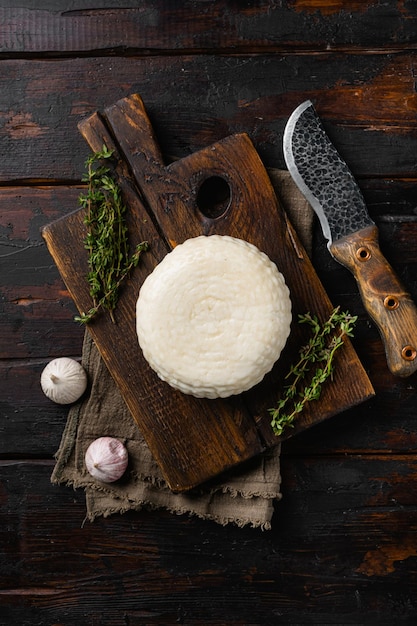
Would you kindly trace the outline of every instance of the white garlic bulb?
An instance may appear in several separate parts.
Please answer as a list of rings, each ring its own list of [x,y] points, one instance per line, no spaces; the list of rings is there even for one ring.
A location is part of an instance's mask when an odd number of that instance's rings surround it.
[[[128,464],[128,453],[126,448],[122,442],[115,438],[109,437],[100,437],[91,443],[88,448],[85,455],[85,461],[87,469],[92,476],[103,482],[108,483],[114,482],[120,478],[124,473]]]
[[[66,357],[59,357],[48,363],[41,374],[41,387],[46,396],[58,404],[71,404],[80,398],[86,389],[87,385],[87,374],[81,364],[73,359]]]

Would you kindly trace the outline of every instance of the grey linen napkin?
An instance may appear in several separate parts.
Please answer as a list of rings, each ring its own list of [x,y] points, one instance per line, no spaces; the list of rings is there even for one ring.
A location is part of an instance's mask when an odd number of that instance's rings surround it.
[[[180,494],[173,493],[166,484],[159,468],[129,412],[90,335],[87,330],[84,340],[82,360],[90,381],[89,391],[82,401],[71,407],[56,458],[56,462],[51,478],[52,483],[71,485],[75,488],[84,488],[86,496],[87,519],[92,521],[97,517],[134,510],[163,508],[177,514],[187,514],[214,521],[222,525],[233,523],[241,527],[247,525],[270,530],[275,501],[281,499],[280,445],[224,474],[208,485]],[[126,445],[129,455],[129,466],[123,478],[113,484],[104,484],[90,476],[85,467],[84,458],[87,448],[92,441],[101,436],[117,437]],[[280,170],[269,170],[271,181],[280,200],[308,253],[310,253],[313,212],[294,184],[288,173]]]

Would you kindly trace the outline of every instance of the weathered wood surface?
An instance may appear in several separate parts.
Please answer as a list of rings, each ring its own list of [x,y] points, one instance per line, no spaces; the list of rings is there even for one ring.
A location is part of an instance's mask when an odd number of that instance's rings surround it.
[[[76,128],[79,120],[135,91],[145,96],[163,153],[183,157],[234,132],[247,131],[268,167],[282,167],[281,140],[286,117],[301,100],[312,97],[331,135],[359,179],[373,217],[379,226],[382,250],[417,300],[417,179],[416,10],[413,2],[345,2],[315,1],[236,3],[103,1],[86,9],[85,3],[23,0],[17,4],[0,0],[0,145],[1,149],[0,186],[0,458],[0,624],[89,624],[364,624],[414,624],[417,618],[416,376],[401,381],[388,373],[378,333],[366,317],[352,277],[329,257],[320,233],[315,234],[314,264],[331,298],[361,316],[354,343],[377,392],[376,398],[286,442],[283,452],[283,500],[277,504],[271,532],[227,527],[159,512],[124,515],[83,525],[85,511],[83,494],[49,484],[54,455],[65,423],[66,410],[48,403],[39,388],[39,375],[45,363],[55,355],[81,356],[82,331],[71,319],[76,310],[40,237],[39,227],[75,208],[87,150]]]
[[[260,624],[411,624],[410,617],[415,614],[415,498],[417,466],[414,455],[349,456],[349,470],[339,456],[305,457],[283,460],[284,496],[286,504],[277,510],[273,533],[261,533],[248,529],[225,528],[191,519],[182,519],[164,512],[131,514],[84,525],[84,503],[80,493],[49,486],[52,462],[1,462],[0,473],[4,493],[0,508],[2,519],[0,534],[5,547],[0,575],[2,609],[0,619],[1,624],[157,624],[236,625]],[[40,516],[40,496],[44,510]]]
[[[21,53],[39,53],[48,54],[82,52],[87,53],[95,52],[116,54],[144,52],[173,53],[183,50],[203,51],[208,50],[217,53],[223,49],[235,52],[267,50],[313,50],[352,46],[360,46],[366,49],[385,48],[394,49],[415,43],[417,20],[412,2],[390,2],[378,3],[368,0],[349,2],[345,0],[299,0],[280,2],[273,0],[261,0],[244,4],[222,0],[218,2],[188,2],[184,0],[169,3],[129,0],[120,3],[108,0],[87,7],[83,1],[52,0],[39,2],[27,0],[14,7],[6,0],[0,0],[1,38],[0,51],[3,55]]]
[[[80,124],[81,131],[94,153],[104,144],[113,151],[117,162],[115,170],[129,207],[128,224],[132,237],[132,250],[143,240],[149,241],[149,248],[121,294],[116,313],[117,325],[113,324],[108,315],[100,315],[88,328],[108,368],[171,488],[177,491],[188,490],[278,443],[270,425],[268,408],[274,405],[288,368],[283,363],[296,362],[299,347],[309,341],[308,329],[295,325],[279,362],[257,387],[237,398],[208,401],[177,393],[158,378],[146,362],[138,345],[135,324],[132,315],[140,288],[147,276],[174,246],[199,235],[219,234],[242,238],[261,249],[280,268],[290,289],[293,318],[312,310],[323,321],[331,315],[332,305],[308,257],[284,213],[264,167],[248,136],[242,133],[230,136],[183,159],[165,164],[143,102],[138,94],[115,103],[104,111],[106,124],[101,115],[95,113]],[[372,397],[375,392],[348,338],[331,383],[326,385],[318,401],[308,404],[292,430],[283,434],[285,439]],[[91,298],[85,277],[88,272],[87,254],[84,246],[86,209],[81,209],[46,226],[42,234],[80,313],[91,308]],[[230,194],[221,213],[213,217],[213,205],[199,206],[201,185],[220,175],[226,183]]]
[[[415,127],[417,96],[415,89],[416,59],[413,51],[405,49],[397,52],[322,52],[315,54],[298,54],[187,55],[128,57],[55,58],[46,60],[4,59],[0,76],[1,107],[0,112],[2,153],[8,157],[2,163],[0,182],[20,180],[42,181],[61,180],[78,182],[87,152],[85,144],[75,129],[81,119],[131,93],[141,93],[160,143],[162,154],[182,157],[243,129],[248,133],[266,164],[271,167],[284,167],[282,152],[282,132],[291,111],[307,97],[313,100],[332,138],[358,177],[414,177],[417,169],[417,139]]]

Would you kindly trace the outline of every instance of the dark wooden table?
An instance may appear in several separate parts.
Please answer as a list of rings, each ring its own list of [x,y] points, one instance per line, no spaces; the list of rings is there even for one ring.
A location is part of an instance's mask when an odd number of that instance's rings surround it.
[[[331,136],[358,179],[374,220],[379,227],[383,251],[417,300],[417,8],[414,2],[319,0],[220,2],[205,1],[103,0],[99,3],[56,0],[0,1],[0,265],[1,269],[0,374],[0,623],[6,625],[89,625],[188,624],[192,625],[359,624],[415,624],[417,619],[417,378],[397,379],[388,372],[379,335],[365,314],[352,277],[330,258],[320,232],[315,233],[314,264],[333,301],[360,316],[353,342],[375,388],[375,398],[285,443],[282,456],[283,500],[276,505],[271,531],[240,529],[162,511],[124,514],[84,524],[84,493],[49,484],[54,458],[66,420],[67,409],[50,403],[40,391],[39,376],[48,360],[65,355],[80,358],[83,331],[73,320],[75,309],[40,235],[41,226],[75,209],[88,149],[76,127],[79,120],[131,93],[142,94],[164,153],[181,157],[235,132],[248,132],[267,167],[283,168],[282,133],[289,114],[302,101],[311,97]]]

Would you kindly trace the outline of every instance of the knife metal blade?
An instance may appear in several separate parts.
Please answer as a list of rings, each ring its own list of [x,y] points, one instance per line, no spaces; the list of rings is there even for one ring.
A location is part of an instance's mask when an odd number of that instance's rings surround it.
[[[404,377],[413,374],[417,369],[417,309],[410,296],[381,252],[379,247],[377,227],[369,215],[361,192],[351,172],[328,137],[311,101],[307,100],[297,107],[287,122],[283,139],[284,158],[291,176],[318,216],[330,253],[335,259],[352,272],[357,282],[366,310],[379,329],[384,344],[388,367],[393,374]]]

